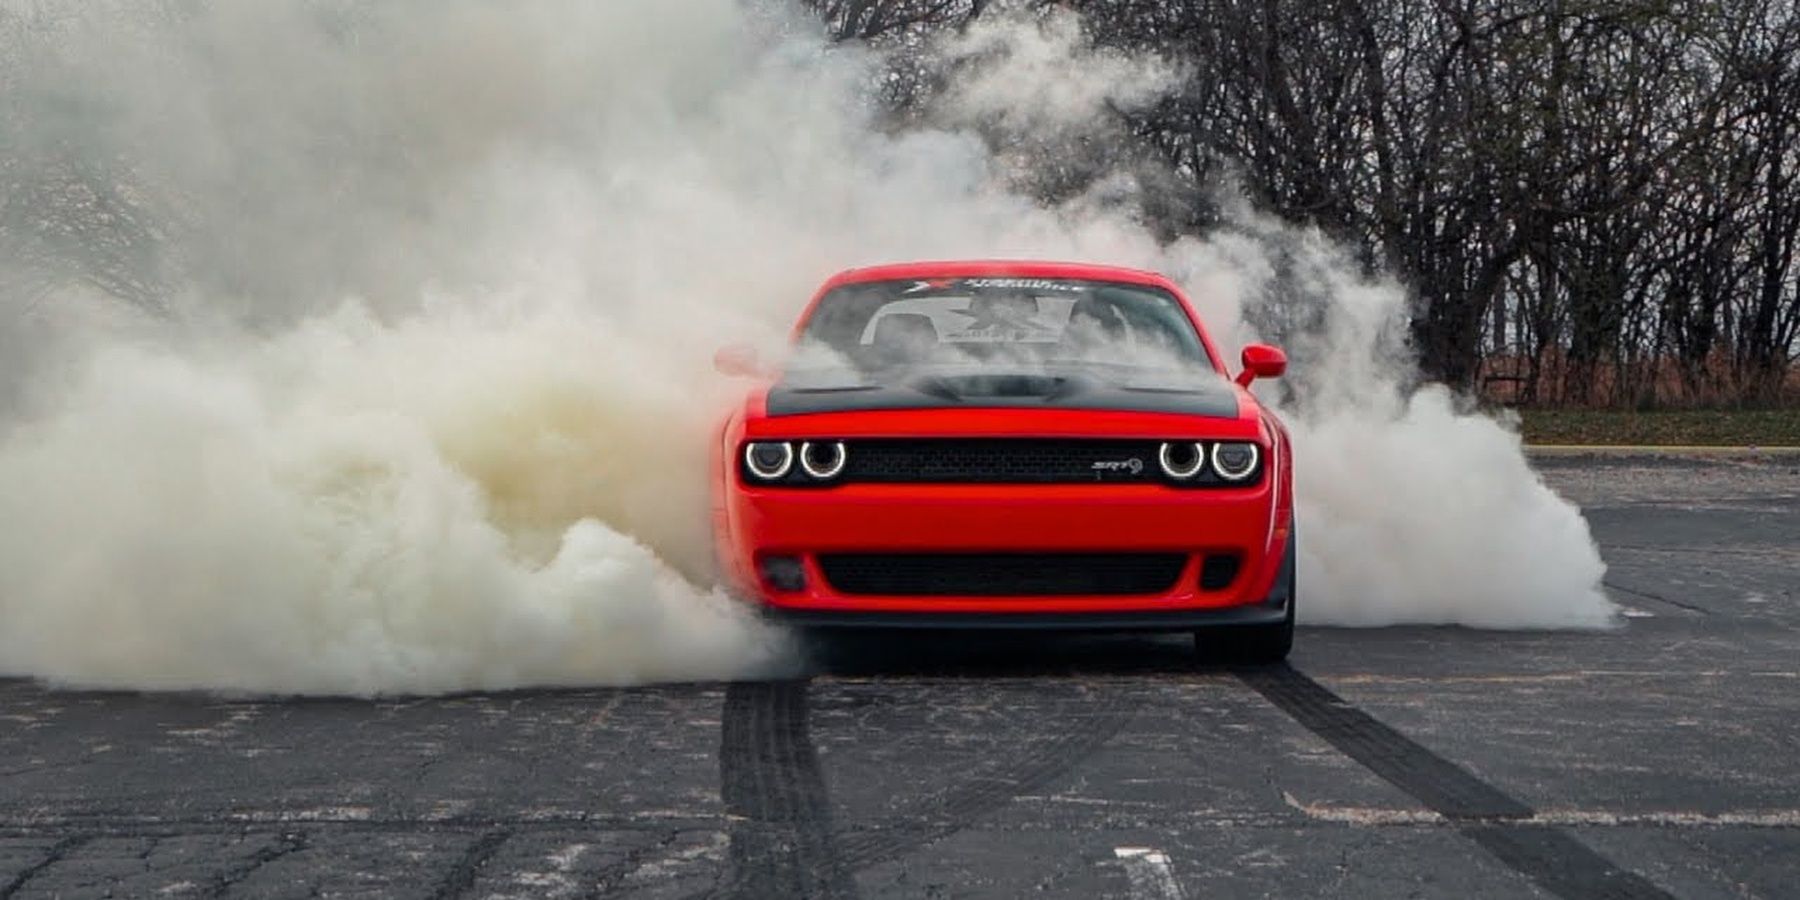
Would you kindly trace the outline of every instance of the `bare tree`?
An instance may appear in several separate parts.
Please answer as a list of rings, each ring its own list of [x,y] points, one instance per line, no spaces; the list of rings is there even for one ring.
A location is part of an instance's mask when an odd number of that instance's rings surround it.
[[[1470,391],[1510,384],[1513,400],[1555,403],[1780,402],[1800,347],[1800,10],[1789,0],[1715,4],[1677,0],[1026,0],[989,3],[815,1],[837,34],[884,43],[901,55],[925,56],[931,35],[985,13],[1071,8],[1083,13],[1093,40],[1110,48],[1182,60],[1187,82],[1161,105],[1131,113],[1121,129],[1132,145],[1108,153],[1132,167],[1154,158],[1170,187],[1145,214],[1168,236],[1220,226],[1210,200],[1219,181],[1232,179],[1277,215],[1320,227],[1357,247],[1367,265],[1397,273],[1415,293],[1411,340],[1428,375]],[[1025,182],[1052,200],[1103,173],[1053,160],[1060,177]],[[924,90],[895,98],[904,104],[930,104]]]

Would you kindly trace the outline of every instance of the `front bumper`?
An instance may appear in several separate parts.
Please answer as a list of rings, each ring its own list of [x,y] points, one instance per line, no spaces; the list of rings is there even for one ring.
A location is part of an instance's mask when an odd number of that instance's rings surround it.
[[[1286,615],[1286,602],[1271,606],[1262,604],[1218,609],[1082,613],[972,613],[844,611],[767,607],[764,613],[770,621],[790,626],[810,628],[906,629],[929,630],[1035,630],[1072,632],[1095,631],[1185,631],[1203,628],[1281,624]]]
[[[1290,527],[1288,509],[1278,501],[1279,478],[1269,476],[1256,486],[1201,491],[1150,484],[1094,485],[847,485],[827,490],[799,490],[733,485],[714,515],[719,554],[727,578],[740,592],[757,600],[772,616],[804,625],[878,627],[1036,628],[1110,630],[1178,630],[1205,626],[1278,622],[1286,615],[1286,596],[1275,590]],[[843,593],[828,582],[816,558],[823,553],[1092,553],[1145,551],[1183,553],[1190,561],[1169,590],[1151,594],[1020,596],[898,596]],[[768,555],[800,559],[807,577],[804,590],[777,590],[758,575],[757,562]],[[1211,554],[1233,554],[1240,560],[1236,577],[1221,589],[1202,588],[1199,560]]]

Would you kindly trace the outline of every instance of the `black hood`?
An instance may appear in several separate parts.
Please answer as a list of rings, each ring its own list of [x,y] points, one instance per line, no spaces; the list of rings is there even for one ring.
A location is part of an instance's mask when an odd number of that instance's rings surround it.
[[[919,367],[870,372],[849,368],[795,369],[767,391],[766,415],[777,416],[846,411],[986,407],[1113,410],[1184,414],[1235,419],[1239,413],[1237,395],[1227,380],[1212,372],[1101,366],[1019,368],[965,365]]]

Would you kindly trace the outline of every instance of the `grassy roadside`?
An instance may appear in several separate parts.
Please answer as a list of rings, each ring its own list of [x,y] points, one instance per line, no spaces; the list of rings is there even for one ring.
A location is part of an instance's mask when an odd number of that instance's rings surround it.
[[[1735,410],[1672,410],[1645,412],[1606,410],[1556,409],[1552,410],[1520,410],[1522,433],[1527,444],[1564,445],[1760,446],[1800,446],[1800,409],[1739,411]]]

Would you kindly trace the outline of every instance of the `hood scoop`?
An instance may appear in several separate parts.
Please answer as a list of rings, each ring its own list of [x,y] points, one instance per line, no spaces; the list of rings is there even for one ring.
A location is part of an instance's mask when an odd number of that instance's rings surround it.
[[[930,375],[915,379],[911,386],[925,394],[951,401],[1020,400],[1051,400],[1066,393],[1071,388],[1071,379],[1062,376],[1031,374]]]

